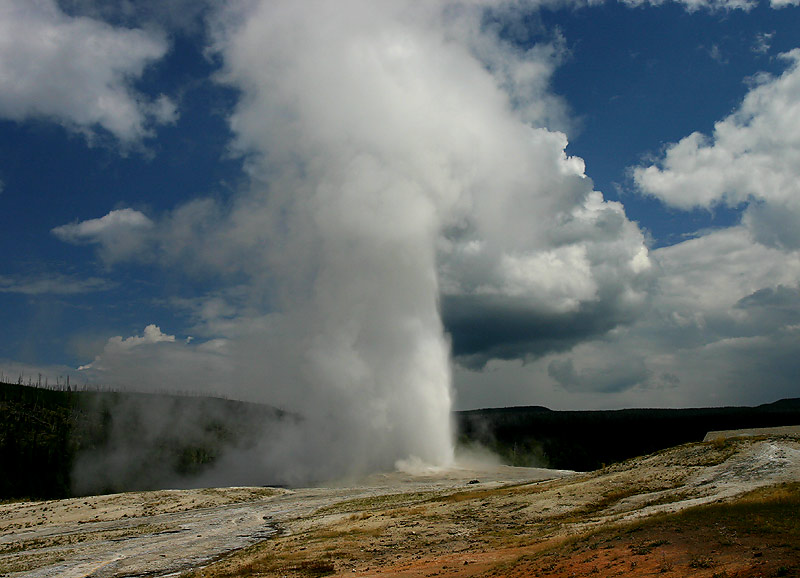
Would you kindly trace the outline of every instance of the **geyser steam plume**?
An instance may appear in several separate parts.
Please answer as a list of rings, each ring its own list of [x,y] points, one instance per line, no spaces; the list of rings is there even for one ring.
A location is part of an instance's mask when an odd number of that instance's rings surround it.
[[[638,301],[648,261],[641,231],[626,219],[621,204],[605,201],[586,176],[582,160],[565,155],[566,135],[544,127],[563,125],[563,104],[549,94],[548,81],[561,52],[557,37],[525,49],[501,38],[503,13],[527,4],[445,0],[343,1],[245,0],[229,2],[211,19],[211,49],[222,64],[217,79],[235,89],[239,98],[230,119],[234,149],[245,158],[249,183],[226,207],[207,199],[185,203],[155,223],[141,215],[142,226],[125,228],[124,244],[111,235],[88,237],[103,221],[58,230],[65,236],[98,242],[111,260],[153,247],[160,262],[203,269],[233,282],[197,307],[200,339],[184,344],[155,328],[142,338],[112,340],[91,367],[141,382],[159,383],[168,372],[181,383],[230,384],[229,396],[261,400],[304,417],[273,434],[245,460],[229,455],[214,483],[252,483],[256,467],[267,482],[299,483],[345,473],[390,468],[410,456],[438,466],[452,461],[450,346],[439,310],[440,295],[450,320],[467,320],[470,330],[519,313],[526,320],[573,319],[583,313],[625,311]],[[500,356],[517,335],[495,341]]]
[[[448,126],[454,117],[445,110],[453,96],[441,74],[460,53],[447,48],[440,38],[403,20],[412,14],[396,3],[391,8],[374,2],[271,2],[247,3],[223,15],[216,44],[225,61],[223,81],[242,89],[242,97],[231,122],[239,149],[248,155],[253,184],[236,230],[256,215],[265,237],[267,269],[279,273],[270,277],[271,288],[278,287],[283,335],[289,333],[294,346],[283,350],[296,366],[286,387],[301,387],[310,403],[300,410],[319,430],[313,443],[316,461],[335,470],[337,462],[356,469],[392,467],[396,460],[413,457],[434,465],[452,462],[450,350],[438,311],[437,240],[458,198],[459,186],[453,180]]]

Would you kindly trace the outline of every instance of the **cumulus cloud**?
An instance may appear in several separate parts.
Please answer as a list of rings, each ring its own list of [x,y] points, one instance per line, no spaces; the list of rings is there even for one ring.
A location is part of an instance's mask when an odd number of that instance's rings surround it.
[[[797,49],[782,55],[788,66],[780,76],[760,75],[735,112],[716,123],[712,137],[695,133],[670,146],[655,165],[633,169],[634,180],[642,193],[655,196],[671,206],[683,209],[699,207],[712,209],[717,203],[742,208],[741,223],[726,229],[702,233],[696,238],[652,252],[660,271],[652,315],[643,320],[630,335],[649,351],[648,365],[654,376],[665,371],[679,378],[683,395],[700,403],[714,403],[714,395],[738,399],[743,403],[770,401],[762,395],[793,396],[792,383],[797,372],[796,343],[800,305],[797,298],[800,275],[800,187],[800,140],[797,135],[800,130],[800,53]],[[763,390],[753,386],[766,380],[770,383]]]
[[[516,382],[536,382],[537,394],[543,401],[550,398],[556,408],[565,403],[573,407],[712,406],[726,403],[758,404],[796,395],[797,338],[800,327],[800,253],[755,243],[746,226],[734,226],[651,251],[651,258],[658,272],[648,309],[631,323],[592,339],[587,339],[568,350],[550,354],[517,371]],[[468,376],[475,384],[481,383],[480,375],[474,372]],[[485,379],[499,380],[497,374],[486,374]]]
[[[742,221],[728,228],[701,231],[683,242],[649,251],[649,284],[643,308],[626,322],[600,328],[571,339],[570,325],[558,324],[567,336],[554,345],[544,341],[557,334],[542,323],[544,348],[523,365],[510,356],[497,355],[480,372],[467,365],[457,370],[461,406],[532,403],[561,408],[582,408],[654,406],[712,406],[726,403],[758,404],[796,395],[797,339],[800,328],[800,238],[800,213],[797,209],[800,151],[798,52],[783,55],[788,68],[778,76],[760,75],[734,113],[716,123],[712,137],[695,133],[668,147],[654,165],[634,168],[633,175],[640,192],[657,197],[671,207],[688,210],[700,207],[712,210],[718,204],[742,208]],[[478,353],[491,338],[491,333],[474,332],[468,345]],[[519,350],[532,347],[521,339]]]
[[[155,344],[164,343],[175,343],[175,335],[164,334],[158,326],[152,324],[145,327],[144,331],[142,336],[132,336],[125,338],[121,336],[115,336],[110,338],[105,345],[102,354],[97,357],[92,363],[82,366],[78,369],[83,371],[93,369],[100,371],[104,370],[102,363],[118,363],[117,358],[136,357],[135,349],[140,352],[149,348]]]
[[[581,179],[583,194],[571,208],[549,212],[518,213],[515,203],[505,205],[506,212],[492,214],[498,237],[490,244],[488,235],[475,239],[476,225],[456,240],[450,240],[442,254],[442,304],[445,323],[452,333],[454,352],[461,363],[474,367],[484,366],[491,358],[530,360],[553,350],[564,350],[585,339],[602,334],[634,319],[646,304],[653,271],[643,236],[638,227],[627,219],[620,204],[604,200],[601,194],[592,190],[589,179]],[[536,234],[525,239],[524,229]],[[550,184],[552,194],[559,189]],[[520,231],[513,230],[518,222]]]
[[[144,328],[143,336],[134,336],[124,339],[120,336],[110,339],[109,346],[119,350],[128,350],[146,344],[165,342],[175,342],[175,336],[164,334],[158,326],[151,324]]]
[[[633,179],[642,193],[656,197],[671,206],[686,210],[696,207],[711,208],[718,203],[733,207],[745,205],[744,223],[758,241],[767,245],[792,249],[800,248],[796,224],[800,219],[800,126],[797,120],[800,116],[800,48],[781,55],[787,63],[787,70],[777,77],[764,74],[756,77],[756,86],[750,90],[737,110],[728,117],[716,123],[711,137],[696,132],[669,146],[657,164],[633,169]]]
[[[456,354],[471,354],[464,338],[478,330],[494,337],[482,343],[484,361],[496,355],[525,357],[532,351],[546,350],[549,337],[541,337],[541,321],[549,320],[549,328],[572,322],[572,339],[607,330],[635,313],[644,300],[650,266],[641,231],[627,219],[620,204],[605,201],[585,175],[582,160],[565,154],[566,135],[541,127],[564,113],[560,102],[543,97],[561,48],[550,39],[523,53],[480,24],[480,13],[468,10],[451,19],[431,8],[429,14],[399,2],[388,8],[370,8],[354,22],[338,23],[343,16],[327,14],[319,45],[296,47],[296,37],[282,39],[288,32],[260,32],[251,18],[228,49],[227,81],[251,87],[264,97],[244,101],[232,119],[240,148],[265,155],[251,169],[271,180],[268,213],[248,201],[248,216],[273,213],[296,218],[294,234],[322,218],[316,212],[341,209],[323,203],[329,187],[348,187],[379,190],[386,186],[404,205],[379,201],[394,214],[389,220],[375,221],[382,234],[410,233],[415,218],[432,218],[415,212],[404,187],[422,190],[432,205],[437,248],[435,273],[443,301],[445,326],[451,332]],[[285,249],[290,242],[302,253],[298,261],[317,269],[309,239],[289,237],[270,240]],[[312,178],[294,183],[289,199],[273,184],[276,172],[288,180],[297,178],[285,166]],[[392,24],[381,30],[360,29],[360,20],[388,18]],[[271,20],[289,17],[298,29],[310,26],[308,19],[283,10]],[[280,54],[282,58],[262,59],[258,73],[252,59],[265,52]],[[248,43],[270,44],[259,51],[243,51]],[[351,29],[344,42],[338,36],[340,26]],[[297,200],[302,194],[312,200],[310,208]],[[360,221],[350,221],[348,228],[364,226]],[[285,225],[277,223],[266,230],[281,230]],[[326,93],[325,103],[319,103],[316,95]]]
[[[779,250],[752,243],[746,231],[740,228],[732,231],[721,231],[671,247],[654,250],[651,257],[660,272],[650,307],[631,323],[581,341],[574,346],[546,354],[523,365],[513,361],[491,361],[483,372],[461,368],[457,373],[460,407],[532,404],[547,405],[556,409],[640,407],[693,407],[767,403],[783,397],[796,397],[796,376],[800,366],[797,356],[797,340],[800,330],[800,261],[795,254],[787,259]]]
[[[648,364],[655,375],[668,372],[679,378],[681,394],[698,405],[716,404],[725,399],[735,399],[742,403],[761,403],[796,394],[794,382],[797,369],[796,343],[800,305],[797,298],[800,275],[800,255],[755,243],[745,227],[735,227],[655,251],[654,256],[663,270],[652,316],[645,319],[626,339],[640,344],[640,350],[648,351]]]
[[[0,116],[16,121],[38,118],[52,120],[92,138],[99,126],[125,144],[135,143],[150,134],[154,125],[175,122],[177,115],[175,105],[164,94],[150,98],[136,91],[133,85],[142,75],[147,66],[160,59],[167,53],[168,43],[162,34],[140,29],[116,28],[104,22],[87,17],[69,16],[60,9],[54,0],[1,0],[0,5]]]
[[[110,263],[135,257],[148,241],[148,235],[155,225],[146,215],[133,209],[126,208],[118,210],[114,210],[102,217],[59,226],[53,229],[52,233],[63,241],[75,244],[93,244],[97,245],[104,260]]]
[[[742,298],[762,288],[778,284],[787,285],[795,284],[800,274],[800,255],[796,252],[785,252],[776,248],[754,243],[746,227],[738,226],[718,231],[668,247],[661,248],[654,252],[662,271],[659,281],[660,301],[671,310],[681,315],[694,311],[710,312],[728,310]]]

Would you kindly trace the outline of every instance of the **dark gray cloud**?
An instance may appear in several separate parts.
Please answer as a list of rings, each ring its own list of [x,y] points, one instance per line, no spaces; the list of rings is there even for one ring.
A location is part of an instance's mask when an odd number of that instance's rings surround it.
[[[640,384],[649,377],[649,372],[643,360],[639,358],[629,358],[626,363],[613,363],[603,367],[596,367],[580,370],[576,369],[572,358],[554,360],[548,364],[548,374],[554,379],[565,389],[569,391],[612,393],[622,392]]]
[[[760,289],[741,299],[737,303],[735,307],[746,310],[769,310],[779,312],[784,315],[789,315],[784,320],[790,323],[798,318],[797,316],[800,311],[800,288],[779,285],[775,287],[768,287]]]
[[[442,300],[442,315],[445,326],[452,339],[453,354],[459,364],[474,369],[481,369],[492,359],[513,359],[532,360],[549,353],[569,350],[578,343],[599,337],[620,324],[631,322],[635,317],[634,310],[623,310],[605,303],[583,303],[576,311],[564,312],[552,312],[530,309],[525,299],[502,297],[488,298],[481,296],[445,296]]]

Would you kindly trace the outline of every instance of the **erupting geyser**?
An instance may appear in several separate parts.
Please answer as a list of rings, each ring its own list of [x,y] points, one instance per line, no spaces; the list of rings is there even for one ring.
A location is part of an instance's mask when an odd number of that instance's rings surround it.
[[[231,122],[239,149],[248,155],[252,181],[247,212],[263,233],[270,287],[280,306],[283,327],[290,327],[294,347],[287,354],[298,368],[288,386],[305,392],[307,404],[301,411],[319,429],[310,445],[321,449],[313,461],[362,470],[393,466],[396,460],[413,457],[438,466],[452,462],[450,350],[438,309],[437,242],[461,194],[452,148],[457,138],[451,106],[460,100],[446,78],[450,65],[464,59],[463,52],[447,46],[437,34],[403,21],[408,17],[421,18],[423,10],[366,2],[302,4],[270,1],[242,5],[221,17],[217,46],[225,61],[223,80],[244,90]]]
[[[159,260],[211,272],[223,288],[194,302],[200,339],[186,344],[157,330],[140,338],[111,340],[93,368],[155,384],[184,367],[183,381],[211,391],[220,382],[232,397],[258,400],[289,411],[294,416],[266,435],[261,445],[225,453],[208,483],[301,483],[347,474],[390,469],[397,463],[440,466],[452,463],[450,341],[441,318],[440,299],[464,359],[463,335],[484,342],[481,329],[521,315],[526,324],[563,318],[592,327],[592,311],[616,311],[619,303],[636,302],[636,284],[649,266],[641,233],[617,203],[607,203],[585,175],[582,160],[566,155],[567,136],[547,128],[564,112],[546,88],[560,50],[556,39],[523,48],[501,37],[502,12],[517,5],[485,1],[343,0],[240,0],[216,9],[210,23],[211,54],[221,63],[216,79],[236,90],[236,103],[229,117],[233,151],[244,157],[247,181],[224,205],[208,198],[187,202],[157,222],[143,217],[126,229],[125,247],[155,247]],[[487,331],[486,355],[517,358],[519,334]],[[73,226],[67,232],[85,235],[104,223]],[[138,246],[126,242],[133,232],[141,236]]]

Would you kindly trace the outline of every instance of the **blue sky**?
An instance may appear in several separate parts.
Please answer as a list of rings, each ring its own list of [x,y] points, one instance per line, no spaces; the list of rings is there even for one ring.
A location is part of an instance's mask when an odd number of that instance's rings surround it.
[[[797,2],[444,2],[328,3],[243,2],[0,0],[0,324],[0,371],[13,381],[21,374],[138,389],[211,392],[297,408],[366,399],[393,417],[392,404],[459,408],[534,404],[577,409],[755,404],[798,395],[800,324],[800,7]]]

